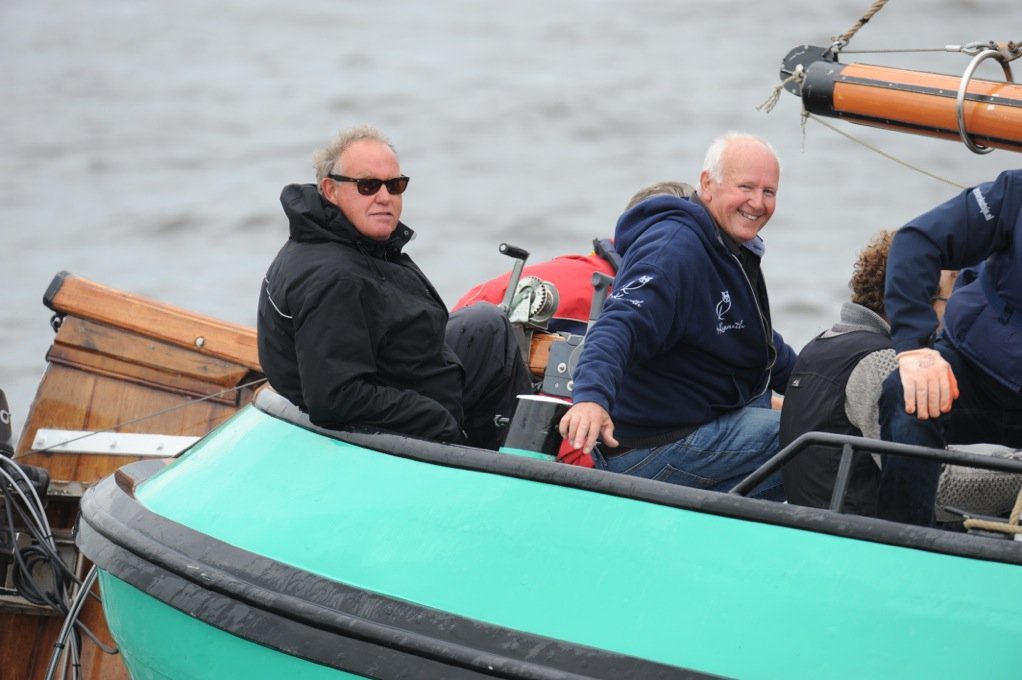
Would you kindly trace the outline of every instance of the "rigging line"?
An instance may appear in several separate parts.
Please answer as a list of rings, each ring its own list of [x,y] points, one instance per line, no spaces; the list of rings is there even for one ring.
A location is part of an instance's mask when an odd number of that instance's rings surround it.
[[[942,182],[963,190],[967,189],[968,187],[952,180],[935,174],[886,152],[848,133],[812,114],[805,111],[803,113],[803,133],[804,131],[804,121],[807,117],[822,125],[856,143],[890,160],[938,181]]]
[[[867,10],[861,18],[850,29],[840,36],[833,39],[833,46],[836,51],[840,51],[862,27],[872,19],[886,4],[888,0],[876,0]]]
[[[867,54],[890,53],[921,53],[944,52],[959,52],[963,51],[957,46],[946,46],[938,48],[887,48],[869,49],[847,50],[842,50],[841,54]]]
[[[774,88],[772,92],[765,101],[758,105],[756,109],[768,114],[774,109],[780,98],[782,92],[789,83],[797,82],[801,85],[803,83],[805,75],[803,67],[800,63],[794,70],[791,75]]]
[[[869,54],[892,53],[931,53],[935,52],[960,53],[970,56],[974,56],[987,49],[998,51],[1006,61],[1011,61],[1022,56],[1022,48],[1017,40],[1004,43],[975,41],[965,44],[948,44],[941,48],[881,48],[873,49],[841,50],[841,54]]]
[[[106,428],[89,432],[85,434],[39,449],[32,450],[37,453],[50,451],[58,447],[73,443],[101,433],[111,432],[119,428],[127,426],[177,410],[188,406],[206,401],[237,391],[262,384],[268,380],[264,377],[211,394],[191,400],[127,421],[115,424]]]

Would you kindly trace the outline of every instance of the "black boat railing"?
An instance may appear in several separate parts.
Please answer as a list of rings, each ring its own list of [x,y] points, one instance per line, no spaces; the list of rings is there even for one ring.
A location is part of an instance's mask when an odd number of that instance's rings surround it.
[[[934,461],[940,463],[1018,474],[1022,474],[1022,460],[973,453],[955,450],[946,450],[891,442],[848,435],[818,432],[807,432],[780,451],[735,486],[729,494],[745,496],[770,476],[811,446],[818,446],[841,450],[841,456],[830,503],[830,510],[841,512],[851,479],[853,455],[857,452],[876,454],[895,455],[910,458]]]

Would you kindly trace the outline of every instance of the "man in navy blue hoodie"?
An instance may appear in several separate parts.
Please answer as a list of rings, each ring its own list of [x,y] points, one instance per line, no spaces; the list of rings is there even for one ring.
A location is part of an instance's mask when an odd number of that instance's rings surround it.
[[[771,145],[752,135],[729,133],[717,139],[706,153],[698,194],[690,199],[656,195],[626,211],[618,221],[614,241],[623,258],[613,293],[587,337],[574,377],[573,404],[561,421],[561,433],[576,447],[592,453],[598,468],[712,490],[727,491],[778,450],[779,412],[748,405],[762,402],[771,389],[783,392],[796,355],[772,327],[766,290],[759,264],[765,248],[758,234],[774,213],[780,166]],[[754,491],[759,496],[783,498],[779,474]],[[598,437],[603,445],[594,450]]]
[[[889,252],[885,297],[899,368],[885,381],[880,403],[881,435],[885,440],[942,448],[947,444],[986,442],[1022,447],[1022,169],[1002,172],[996,179],[966,191],[913,220],[897,232]],[[932,525],[939,469],[936,462],[916,461],[891,456],[886,460],[881,477],[878,516],[919,525]],[[937,333],[938,321],[930,303],[942,269],[959,269],[983,263],[978,277],[962,279],[945,307],[943,333]]]

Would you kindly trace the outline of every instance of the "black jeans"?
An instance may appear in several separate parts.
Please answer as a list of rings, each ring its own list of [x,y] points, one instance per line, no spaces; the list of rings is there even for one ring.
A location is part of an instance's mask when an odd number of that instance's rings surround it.
[[[990,443],[1022,448],[1022,394],[1013,391],[970,362],[942,336],[934,346],[951,366],[958,383],[960,394],[949,413],[935,419],[921,420],[905,412],[903,390],[900,374],[896,369],[885,381],[879,404],[881,436],[884,440],[943,449],[948,444]],[[934,506],[940,470],[939,463],[886,455],[881,475],[878,504],[878,517],[924,526],[933,526]]]
[[[508,428],[495,422],[498,417],[512,418],[517,402],[517,394],[532,394],[531,375],[519,349],[519,345],[506,315],[497,307],[488,303],[476,303],[451,314],[446,330],[446,341],[458,356],[464,369],[465,381],[463,388],[464,429],[471,445],[497,450],[503,444]]]

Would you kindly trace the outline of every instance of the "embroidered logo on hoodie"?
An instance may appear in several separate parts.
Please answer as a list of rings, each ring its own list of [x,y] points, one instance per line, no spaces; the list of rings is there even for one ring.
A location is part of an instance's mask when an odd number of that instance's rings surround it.
[[[988,222],[994,219],[994,217],[991,213],[985,198],[978,187],[973,189],[973,195],[976,200],[981,213]]]
[[[643,306],[644,300],[629,297],[630,294],[640,289],[653,280],[653,276],[644,275],[630,282],[622,288],[617,290],[611,294],[611,298],[622,300],[629,303],[638,308]]]
[[[721,299],[716,305],[716,314],[719,322],[716,327],[716,333],[723,334],[731,330],[740,329],[744,329],[744,319],[728,324],[724,324],[724,317],[730,310],[732,306],[730,292],[726,290],[721,292]]]

